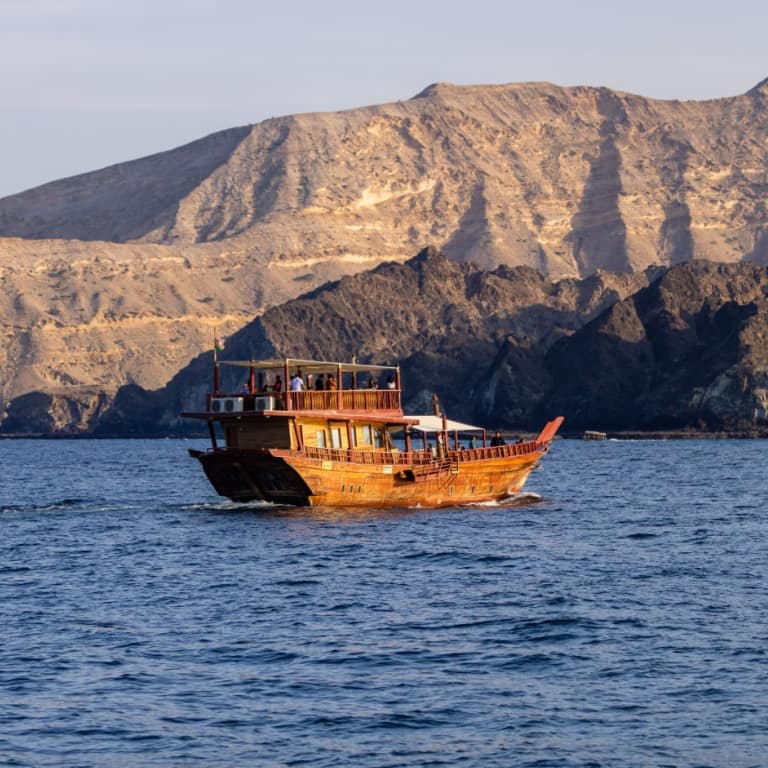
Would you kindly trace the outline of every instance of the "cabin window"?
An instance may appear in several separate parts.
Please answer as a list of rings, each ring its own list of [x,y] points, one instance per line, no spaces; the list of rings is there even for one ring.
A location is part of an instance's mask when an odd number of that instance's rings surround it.
[[[334,426],[331,430],[331,442],[332,448],[336,449],[340,449],[342,447],[341,436],[341,429]]]
[[[255,425],[244,425],[232,428],[237,430],[236,438],[238,447],[242,449],[285,448],[291,448],[291,435],[288,421],[271,419]]]
[[[316,434],[317,447],[321,448],[325,448],[327,445],[326,438],[326,434],[324,430],[319,430]]]
[[[383,430],[376,429],[374,433],[374,446],[377,448],[382,448],[384,444]]]
[[[372,431],[370,425],[364,425],[361,427],[362,433],[362,445],[372,445]]]

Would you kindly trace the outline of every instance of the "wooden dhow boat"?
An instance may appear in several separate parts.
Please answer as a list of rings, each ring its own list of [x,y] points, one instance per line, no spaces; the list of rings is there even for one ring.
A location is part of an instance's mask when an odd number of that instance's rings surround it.
[[[199,460],[216,492],[235,501],[260,500],[288,505],[346,507],[443,506],[503,500],[517,493],[548,449],[564,418],[558,417],[546,424],[535,439],[509,444],[490,444],[485,429],[450,421],[441,413],[435,396],[431,416],[408,416],[402,410],[400,367],[292,359],[231,361],[214,358],[214,390],[207,395],[206,410],[181,414],[207,422],[212,447],[205,451],[190,449],[190,456]],[[247,378],[236,394],[222,392],[220,365],[248,369]]]

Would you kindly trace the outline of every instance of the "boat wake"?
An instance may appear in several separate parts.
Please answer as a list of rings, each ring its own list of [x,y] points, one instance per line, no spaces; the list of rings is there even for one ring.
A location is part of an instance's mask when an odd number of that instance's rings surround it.
[[[36,505],[14,504],[0,506],[0,514],[24,512],[25,513],[39,513],[54,512],[62,510],[67,510],[78,507],[85,503],[86,499],[72,498],[65,498],[60,500],[55,500],[45,504]]]
[[[461,506],[468,507],[499,508],[503,508],[525,506],[542,502],[544,500],[542,496],[533,492],[521,492],[509,496],[503,499],[483,502],[468,503]]]
[[[433,507],[424,507],[420,505],[406,506],[378,507],[372,508],[363,506],[338,508],[321,506],[313,507],[305,507],[261,501],[238,502],[227,500],[213,502],[186,504],[180,508],[189,512],[208,512],[230,514],[250,513],[282,515],[289,513],[320,518],[342,518],[380,516],[388,516],[416,511],[433,511]],[[542,496],[533,492],[521,492],[499,500],[459,504],[454,508],[489,508],[498,509],[527,506],[545,501]]]
[[[189,504],[183,505],[182,509],[186,511],[204,511],[229,513],[242,512],[278,512],[296,508],[292,506],[265,501],[259,501],[239,502],[228,500],[225,501]]]

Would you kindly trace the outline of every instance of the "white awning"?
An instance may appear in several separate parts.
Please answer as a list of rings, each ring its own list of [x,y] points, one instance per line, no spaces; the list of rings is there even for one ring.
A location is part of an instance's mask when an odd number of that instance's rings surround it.
[[[259,370],[275,370],[281,373],[287,365],[291,373],[300,368],[303,374],[326,372],[335,373],[340,366],[343,373],[358,373],[365,372],[378,373],[388,371],[394,372],[398,371],[398,366],[365,364],[353,362],[346,363],[326,361],[286,358],[282,359],[256,360],[229,360],[219,357],[217,361],[219,365],[252,368]]]
[[[408,413],[408,418],[415,418],[419,419],[419,424],[411,426],[412,430],[428,433],[439,432],[443,430],[443,421],[442,417],[431,415],[421,415],[413,416]],[[483,428],[450,420],[447,420],[446,425],[447,432],[484,432]]]

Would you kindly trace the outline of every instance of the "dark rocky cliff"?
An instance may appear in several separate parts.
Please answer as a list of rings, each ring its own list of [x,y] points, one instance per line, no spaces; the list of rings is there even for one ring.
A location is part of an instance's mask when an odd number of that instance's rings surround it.
[[[768,421],[768,274],[767,268],[751,264],[729,265],[695,262],[669,269],[648,287],[616,304],[570,337],[554,344],[542,361],[548,377],[548,386],[538,412],[551,408],[568,414],[571,428],[593,427],[609,429],[693,429],[737,431],[766,428]]]
[[[560,414],[567,417],[567,428],[640,429],[762,430],[768,423],[768,270],[760,265],[695,262],[633,275],[596,274],[587,279],[550,282],[531,269],[500,267],[492,271],[451,261],[430,248],[404,264],[384,264],[366,274],[348,277],[270,310],[228,339],[223,358],[242,359],[281,356],[401,364],[409,412],[429,412],[432,392],[436,392],[449,416],[493,427],[537,429],[545,418]],[[41,396],[18,398],[1,428],[5,432],[85,430],[94,434],[156,435],[189,433],[200,426],[178,419],[179,411],[201,409],[211,384],[212,357],[207,352],[177,374],[165,388],[150,393],[136,386],[122,387],[111,402],[97,407],[50,402]],[[240,383],[231,369],[225,369],[224,390],[236,391]],[[72,415],[80,412],[88,416],[79,425]],[[69,415],[56,422],[55,413]]]

